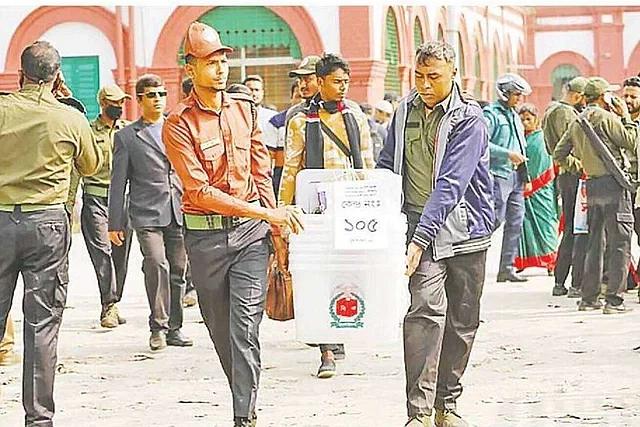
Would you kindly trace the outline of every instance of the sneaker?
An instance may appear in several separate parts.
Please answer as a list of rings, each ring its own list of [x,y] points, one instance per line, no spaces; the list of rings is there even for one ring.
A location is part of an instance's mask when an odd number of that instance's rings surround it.
[[[21,358],[19,354],[12,350],[6,352],[0,353],[0,366],[9,366],[17,364],[21,361]]]
[[[569,298],[581,298],[581,290],[573,287],[573,286],[569,288],[567,296]]]
[[[454,411],[442,411],[436,409],[435,416],[435,427],[470,427],[470,424],[464,420]]]
[[[498,273],[497,280],[498,283],[507,282],[527,282],[528,280],[527,278],[519,275],[516,272],[512,271],[504,271],[506,272],[502,272]]]
[[[127,322],[126,318],[120,316],[118,308],[114,305],[116,311],[116,315],[118,320],[118,324],[121,325],[126,324]]]
[[[405,427],[432,427],[433,425],[430,415],[415,415],[411,417],[410,417],[406,424],[405,423]]]
[[[195,289],[193,289],[186,293],[182,301],[183,307],[187,308],[195,306],[197,303],[197,294]]]
[[[597,300],[593,302],[587,302],[583,300],[581,300],[578,307],[578,311],[590,311],[602,309],[603,305],[602,304],[599,300]]]
[[[102,315],[100,321],[101,326],[105,328],[116,328],[119,324],[116,306],[112,303],[103,308]]]
[[[603,314],[619,314],[626,313],[632,311],[632,309],[630,308],[626,308],[626,306],[622,303],[618,305],[613,305],[608,302],[604,305]]]
[[[321,360],[321,364],[318,370],[317,377],[321,379],[326,379],[330,378],[334,376],[336,372],[336,365],[334,356],[332,351],[327,351],[322,354]]]
[[[149,346],[152,351],[157,351],[165,349],[167,347],[167,343],[165,333],[162,331],[155,331],[151,333],[149,341]]]
[[[569,291],[564,285],[556,284],[553,288],[552,292],[552,296],[562,296],[567,295]]]

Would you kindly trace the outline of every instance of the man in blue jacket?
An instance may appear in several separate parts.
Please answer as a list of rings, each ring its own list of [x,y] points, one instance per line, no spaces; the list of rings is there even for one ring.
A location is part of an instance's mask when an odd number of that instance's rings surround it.
[[[377,166],[391,170],[403,176],[404,200],[403,211],[407,214],[409,225],[406,273],[410,278],[411,305],[404,321],[404,342],[408,427],[433,426],[431,415],[435,406],[435,427],[463,427],[469,425],[456,413],[456,400],[462,392],[460,379],[466,368],[479,322],[479,304],[484,283],[486,256],[492,234],[494,218],[486,123],[476,101],[462,99],[460,87],[453,81],[457,72],[454,49],[444,42],[434,41],[422,45],[416,55],[415,77],[416,87],[400,102],[391,122],[388,135]]]
[[[515,258],[518,252],[519,242],[525,212],[524,195],[524,186],[529,180],[526,168],[525,148],[526,144],[523,125],[515,109],[531,91],[531,87],[526,80],[517,74],[508,73],[497,79],[496,88],[499,99],[484,108],[483,113],[488,125],[490,156],[490,169],[494,179],[495,225],[496,230],[503,222],[504,226],[500,263],[497,282],[524,282],[528,280],[517,274],[514,265]]]

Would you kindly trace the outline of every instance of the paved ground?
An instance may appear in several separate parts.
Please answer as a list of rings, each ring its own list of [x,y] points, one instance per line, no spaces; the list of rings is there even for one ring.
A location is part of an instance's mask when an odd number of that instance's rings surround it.
[[[490,266],[483,299],[482,323],[464,380],[465,391],[459,402],[459,411],[476,425],[485,427],[610,426],[640,426],[640,351],[633,348],[640,346],[640,310],[635,293],[626,296],[634,312],[620,316],[576,312],[575,300],[550,297],[552,281],[542,270],[527,272],[531,280],[525,284],[495,284],[498,242],[490,250]],[[170,348],[161,354],[151,354],[147,346],[147,306],[143,288],[139,249],[133,247],[130,273],[121,309],[130,323],[109,332],[98,327],[99,307],[97,286],[81,237],[77,234],[72,251],[72,280],[59,346],[59,372],[56,382],[57,426],[71,427],[156,426],[161,427],[230,426],[230,392],[197,309],[187,309],[184,331],[197,342],[193,349]],[[317,351],[295,341],[294,322],[280,323],[265,320],[262,328],[264,369],[259,399],[260,426],[336,427],[382,427],[403,426],[405,420],[403,363],[401,342],[382,346],[348,346],[348,358],[339,364],[339,375],[331,380],[319,380],[314,377],[319,357]],[[20,366],[0,369],[3,395],[0,405],[0,426],[19,427],[24,419],[20,400]],[[20,297],[23,292],[18,288],[13,311],[21,331]]]

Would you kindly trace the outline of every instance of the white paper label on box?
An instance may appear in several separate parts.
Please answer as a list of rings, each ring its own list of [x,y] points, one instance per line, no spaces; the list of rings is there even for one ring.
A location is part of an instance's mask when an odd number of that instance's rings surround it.
[[[388,245],[388,217],[385,213],[385,204],[382,195],[380,182],[369,180],[363,181],[342,181],[334,182],[335,232],[335,250],[357,250],[368,249],[375,250],[386,249]]]

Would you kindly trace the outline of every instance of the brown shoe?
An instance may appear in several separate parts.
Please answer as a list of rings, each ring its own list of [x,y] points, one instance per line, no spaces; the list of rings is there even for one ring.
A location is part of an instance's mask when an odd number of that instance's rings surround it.
[[[167,347],[166,336],[164,331],[155,331],[151,333],[149,341],[149,346],[152,351],[157,351],[165,349]]]
[[[12,350],[11,351],[0,353],[0,366],[9,366],[17,364],[21,361],[21,358],[19,354]]]
[[[406,424],[405,423],[405,427],[432,427],[433,425],[430,415],[415,415],[411,417],[410,417]]]
[[[464,420],[454,411],[443,411],[436,409],[435,416],[435,427],[471,427],[469,423]]]
[[[117,310],[116,305],[112,303],[103,308],[103,310],[100,321],[101,326],[105,328],[116,328],[119,324]]]
[[[599,310],[603,307],[602,303],[598,300],[591,302],[581,301],[579,302],[578,311],[588,311]]]
[[[116,311],[116,315],[118,320],[118,324],[121,325],[126,324],[127,322],[126,318],[122,317],[119,312],[119,310],[115,304],[114,305]]]
[[[194,289],[185,294],[182,301],[183,307],[187,308],[195,306],[197,303],[197,294],[195,290],[196,289]]]

